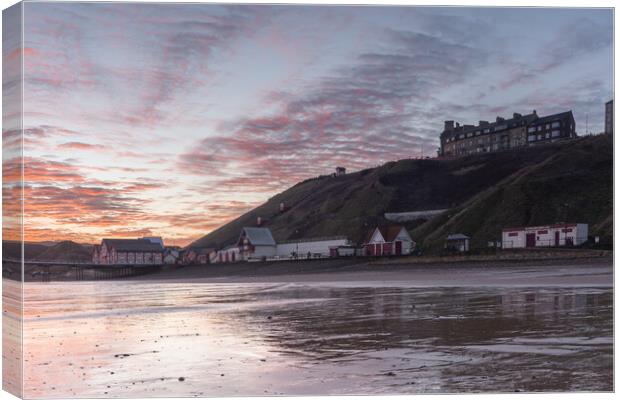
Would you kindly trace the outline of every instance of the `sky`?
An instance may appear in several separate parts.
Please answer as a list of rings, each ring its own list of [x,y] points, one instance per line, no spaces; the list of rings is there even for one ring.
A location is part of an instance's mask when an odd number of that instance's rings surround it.
[[[24,4],[24,48],[3,57],[24,57],[25,240],[72,240],[94,244],[104,237],[162,236],[167,244],[185,245],[233,219],[301,180],[332,172],[337,165],[355,171],[392,160],[436,155],[444,119],[468,123],[537,110],[539,116],[572,109],[579,133],[592,132],[603,131],[605,102],[613,98],[613,17],[610,9],[479,8],[217,5],[191,4],[35,3]],[[3,143],[17,135],[5,129]]]

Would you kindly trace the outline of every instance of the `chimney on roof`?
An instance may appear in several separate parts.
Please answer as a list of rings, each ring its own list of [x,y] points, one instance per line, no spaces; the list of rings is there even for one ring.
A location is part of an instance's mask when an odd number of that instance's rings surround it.
[[[504,121],[504,118],[503,118],[499,116],[497,116],[496,119],[496,123],[498,123]]]
[[[523,116],[519,113],[513,113],[513,118],[515,119],[519,119]]]
[[[456,123],[456,128],[459,128],[460,126],[460,125],[457,121]]]
[[[454,128],[454,121],[450,120],[448,120],[444,122],[444,131],[452,131]]]
[[[534,109],[532,113],[537,116],[537,113],[535,109]]]

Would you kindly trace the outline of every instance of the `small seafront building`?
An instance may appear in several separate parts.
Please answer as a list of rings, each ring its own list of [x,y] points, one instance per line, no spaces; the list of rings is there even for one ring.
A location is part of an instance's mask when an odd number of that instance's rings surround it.
[[[415,248],[415,244],[408,232],[403,226],[397,225],[385,227],[377,227],[369,232],[366,239],[363,244],[366,255],[371,256],[404,255],[411,254]]]
[[[183,254],[183,264],[208,264],[210,260],[210,254],[216,251],[212,248],[204,247],[193,247],[189,247]]]
[[[588,224],[582,223],[559,223],[551,225],[507,228],[502,230],[502,248],[506,249],[519,248],[579,246],[588,240]]]
[[[94,264],[117,265],[159,265],[163,264],[163,258],[164,248],[159,243],[143,238],[141,239],[103,239],[100,245],[95,245],[93,251],[93,256],[92,260]]]
[[[244,260],[253,259],[258,259],[274,257],[276,254],[276,243],[269,228],[261,227],[243,227],[236,245],[239,249],[239,257]]]
[[[364,255],[364,249],[353,245],[340,245],[338,246],[331,246],[329,249],[330,253],[330,257],[350,257],[359,255],[362,256]]]
[[[232,245],[213,253],[212,252],[211,263],[233,263],[241,260],[240,255],[240,249],[237,245]]]
[[[164,252],[164,256],[163,260],[164,264],[168,264],[171,265],[179,263],[180,259],[180,249],[176,248],[166,248]]]
[[[263,227],[244,227],[236,243],[212,254],[211,263],[227,263],[241,261],[270,260],[295,259],[324,258],[345,255],[348,249],[355,249],[345,236],[306,238],[283,241],[277,244],[269,228]]]
[[[332,247],[337,249],[342,246],[350,246],[351,244],[346,236],[335,236],[331,237],[308,238],[285,241],[276,244],[276,256],[283,258],[303,259],[308,258],[320,258],[329,257],[333,255]]]
[[[445,248],[449,250],[460,252],[468,252],[470,248],[470,237],[460,233],[455,234],[451,234],[447,236],[445,244]]]

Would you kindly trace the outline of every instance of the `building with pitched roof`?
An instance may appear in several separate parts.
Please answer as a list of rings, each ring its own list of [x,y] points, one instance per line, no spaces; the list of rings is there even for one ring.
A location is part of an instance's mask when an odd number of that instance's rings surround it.
[[[177,264],[181,262],[181,248],[175,246],[165,247],[163,260],[164,264],[170,264],[172,265]]]
[[[546,143],[564,139],[568,139],[576,137],[575,128],[575,121],[571,110],[566,112],[560,113],[544,117],[538,118],[533,121],[528,125],[527,134],[527,139],[528,145],[533,145],[541,143]]]
[[[515,112],[510,120],[498,116],[495,122],[479,121],[478,125],[462,125],[451,120],[444,123],[444,130],[440,136],[441,147],[439,152],[441,156],[450,157],[507,150],[543,143],[576,137],[574,120],[572,111],[541,117],[534,110],[531,114],[523,115]]]
[[[215,252],[215,249],[206,247],[188,247],[184,253],[182,259],[184,264],[207,264],[210,262],[211,254]]]
[[[502,248],[520,248],[543,247],[579,246],[588,240],[588,224],[582,223],[557,223],[555,224],[541,226],[517,227],[504,228],[502,231]]]
[[[408,232],[402,225],[393,225],[385,227],[376,227],[368,233],[363,245],[366,255],[373,256],[398,255],[404,255],[411,254],[415,248],[415,244]]]
[[[445,245],[445,249],[460,252],[468,252],[469,250],[470,237],[460,233],[455,234],[451,234],[447,236]]]
[[[259,227],[244,227],[241,232],[236,244],[236,245],[240,250],[239,257],[246,260],[252,258],[264,258],[276,256],[276,243],[269,228]]]
[[[243,260],[240,256],[240,248],[236,245],[231,245],[215,252],[211,253],[211,258],[210,263],[232,263]]]
[[[103,239],[100,245],[94,247],[93,252],[93,263],[99,264],[116,265],[161,265],[163,262],[163,254],[164,250],[160,244],[147,239]]]

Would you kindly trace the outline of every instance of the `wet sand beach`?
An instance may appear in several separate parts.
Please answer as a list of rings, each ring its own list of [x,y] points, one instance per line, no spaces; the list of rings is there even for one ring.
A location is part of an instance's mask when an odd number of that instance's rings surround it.
[[[297,276],[298,282],[288,282],[289,274],[259,282],[216,282],[218,278],[197,282],[173,280],[25,283],[25,396],[32,398],[342,394],[458,393],[467,392],[612,391],[613,360],[613,284],[610,264],[557,266],[523,266],[519,270],[489,267],[454,271],[392,271],[379,280],[377,272],[360,273],[355,280],[349,272]]]
[[[405,282],[418,286],[430,285],[467,286],[489,285],[494,286],[505,284],[514,285],[609,285],[612,281],[612,257],[598,257],[594,258],[554,259],[517,261],[513,260],[497,261],[427,262],[407,262],[407,259],[392,259],[372,261],[334,260],[303,261],[297,262],[247,263],[203,265],[172,267],[154,273],[128,278],[135,281],[236,283],[267,282]]]

